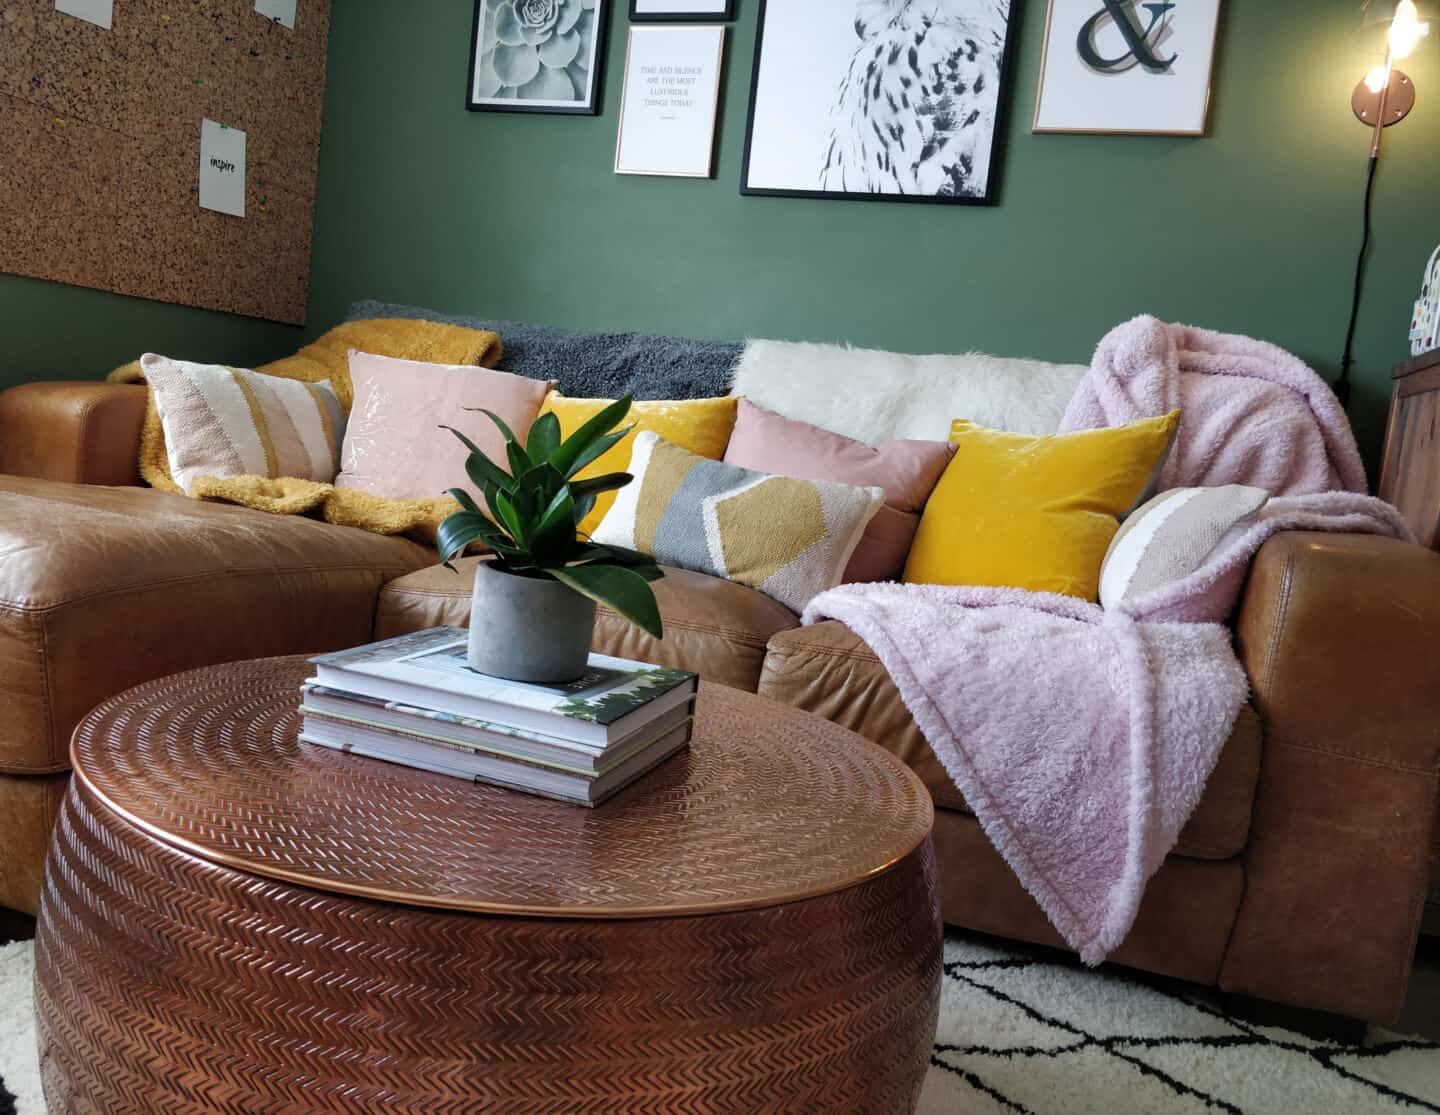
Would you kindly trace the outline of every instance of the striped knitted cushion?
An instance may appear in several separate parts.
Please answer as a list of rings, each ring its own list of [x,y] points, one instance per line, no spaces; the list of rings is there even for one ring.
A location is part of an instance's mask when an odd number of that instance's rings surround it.
[[[1170,489],[1154,497],[1129,516],[1111,543],[1101,569],[1099,599],[1104,608],[1112,608],[1179,580],[1198,569],[1233,529],[1249,524],[1270,498],[1265,489],[1236,485],[1214,487]]]
[[[638,549],[660,562],[707,574],[757,589],[799,614],[813,596],[837,585],[866,527],[886,499],[884,489],[775,476],[709,460],[643,430],[636,433],[629,469],[635,480],[619,492],[613,506],[593,534],[594,541]]]
[[[191,363],[149,353],[140,360],[162,422],[172,478],[189,494],[197,477],[229,478],[248,475],[332,482],[338,469],[338,456],[346,417],[328,381],[308,383],[217,365]]]

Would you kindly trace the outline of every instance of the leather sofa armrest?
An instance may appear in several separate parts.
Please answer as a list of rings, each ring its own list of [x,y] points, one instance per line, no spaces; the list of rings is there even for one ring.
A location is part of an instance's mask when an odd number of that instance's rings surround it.
[[[1272,537],[1256,557],[1236,621],[1237,643],[1264,726],[1264,746],[1250,839],[1245,855],[1246,889],[1222,973],[1222,987],[1271,999],[1293,999],[1295,987],[1307,987],[1312,1004],[1381,1022],[1394,1020],[1403,999],[1424,899],[1440,775],[1440,555],[1408,543],[1376,536],[1289,532]],[[1347,957],[1342,977],[1334,957]]]
[[[114,486],[139,485],[138,460],[140,435],[146,407],[147,389],[140,385],[84,381],[34,382],[0,392],[0,473],[76,483]]]

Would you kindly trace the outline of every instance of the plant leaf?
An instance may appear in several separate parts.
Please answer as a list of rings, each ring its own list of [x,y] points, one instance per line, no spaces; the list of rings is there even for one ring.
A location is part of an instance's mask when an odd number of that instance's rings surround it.
[[[593,548],[603,551],[605,558],[612,561],[616,564],[629,566],[650,565],[656,564],[654,557],[639,551],[621,546],[607,543],[595,543]]]
[[[440,428],[448,430],[464,444],[470,453],[465,465],[468,476],[476,487],[483,490],[487,482],[502,487],[510,483],[512,477],[488,458],[488,457],[473,441],[460,431],[443,424]]]
[[[537,531],[552,530],[557,523],[568,528],[573,538],[573,497],[569,488],[562,488],[553,498],[542,513]]]
[[[519,440],[505,421],[496,413],[485,408],[468,408],[461,408],[473,412],[485,413],[497,427],[507,443],[513,442],[518,444]]]
[[[557,492],[565,488],[567,481],[563,474],[554,469],[547,461],[536,465],[521,476],[515,487],[535,494],[541,505],[547,505],[552,500]]]
[[[633,570],[615,565],[588,564],[548,570],[551,576],[586,596],[608,607],[656,638],[663,638],[663,626],[654,594],[646,580]]]
[[[538,463],[547,463],[561,443],[561,430],[558,418],[554,413],[548,412],[536,418],[527,435],[526,450],[531,459]]]
[[[573,499],[568,489],[562,488],[555,496],[539,518],[538,524],[531,533],[530,549],[538,564],[545,568],[563,566],[577,548],[573,513]]]
[[[630,411],[633,396],[626,395],[598,412],[583,424],[561,444],[551,456],[551,463],[566,476],[572,476],[583,465],[577,464],[581,456],[604,434],[614,429]]]
[[[503,525],[519,548],[529,549],[529,535],[525,528],[524,518],[520,513],[514,501],[508,493],[501,491],[497,493],[495,509]]]
[[[478,519],[464,519],[464,529],[473,531],[478,538],[492,548],[501,551],[516,552],[511,537],[489,517],[482,512],[459,512],[455,514],[477,515]]]
[[[641,552],[614,545],[598,543],[588,543],[577,551],[573,561],[598,564],[611,564],[631,569],[648,581],[656,581],[664,578],[665,574],[652,557]]]
[[[530,471],[533,467],[533,463],[523,448],[517,441],[507,441],[506,446],[507,457],[512,476],[518,478]]]
[[[591,478],[570,481],[570,489],[576,497],[616,490],[625,487],[634,479],[630,473],[610,473]]]
[[[572,477],[588,465],[602,456],[614,446],[622,441],[633,432],[636,427],[632,425],[616,432],[603,436],[582,452],[571,467],[566,472],[567,477]]]
[[[440,525],[437,531],[437,547],[443,564],[452,569],[451,560],[456,554],[462,553],[475,540],[486,540],[486,533],[495,531],[494,525],[480,512],[462,511],[448,516]]]
[[[463,489],[457,488],[450,488],[445,491],[450,497],[460,504],[463,509],[469,512],[480,513],[480,509],[471,495]]]

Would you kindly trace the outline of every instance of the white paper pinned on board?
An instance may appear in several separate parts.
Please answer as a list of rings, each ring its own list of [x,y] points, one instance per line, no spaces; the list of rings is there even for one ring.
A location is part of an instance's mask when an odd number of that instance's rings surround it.
[[[255,0],[254,6],[256,12],[288,28],[293,29],[295,25],[297,0]]]
[[[55,7],[57,11],[85,20],[108,30],[112,28],[114,0],[55,0]]]
[[[246,132],[231,128],[207,118],[202,121],[200,153],[199,206],[204,208],[239,217],[245,217],[245,160]]]

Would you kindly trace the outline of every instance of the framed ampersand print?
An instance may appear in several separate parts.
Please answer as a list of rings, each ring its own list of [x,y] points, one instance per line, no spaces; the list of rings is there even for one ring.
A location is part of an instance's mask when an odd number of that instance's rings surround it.
[[[1040,133],[1101,133],[1200,136],[1205,133],[1221,0],[1050,0],[1039,93],[1033,131]]]

